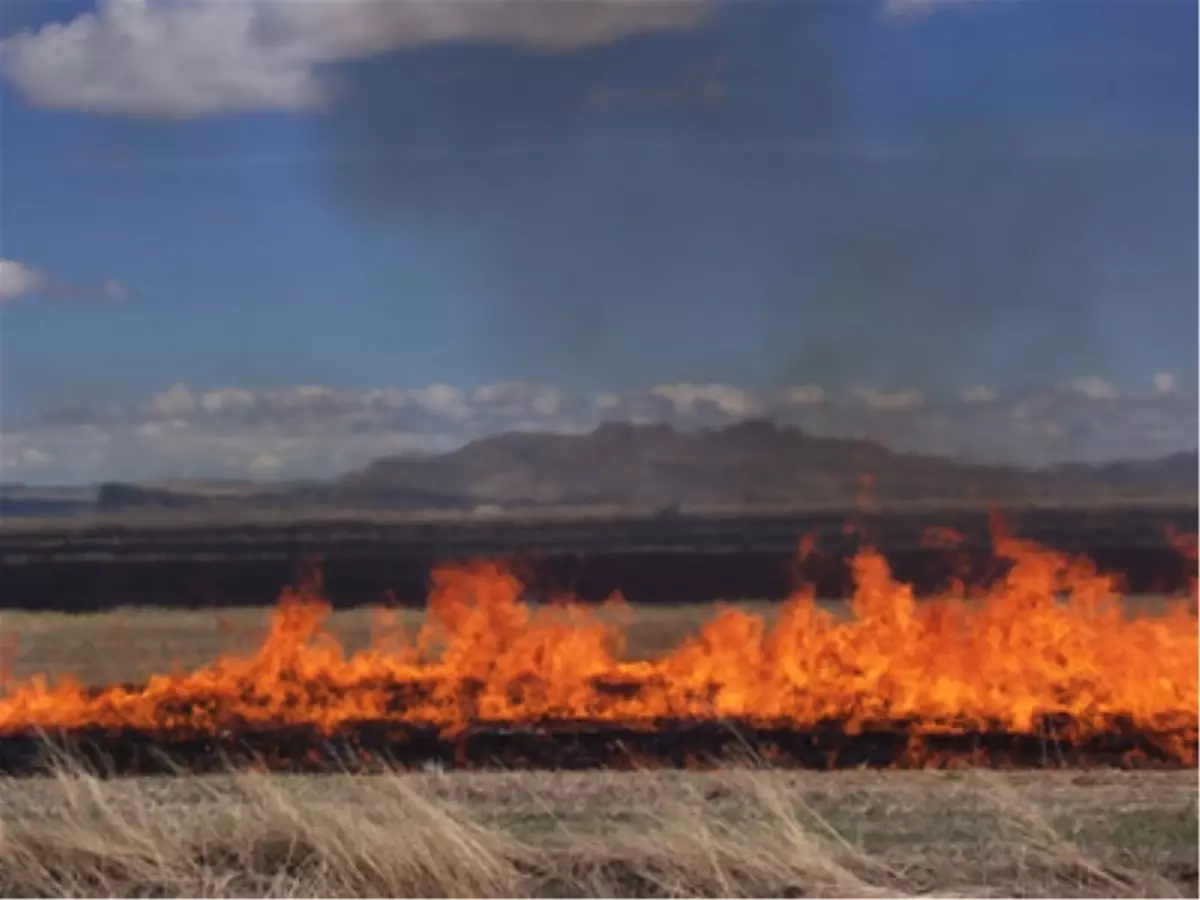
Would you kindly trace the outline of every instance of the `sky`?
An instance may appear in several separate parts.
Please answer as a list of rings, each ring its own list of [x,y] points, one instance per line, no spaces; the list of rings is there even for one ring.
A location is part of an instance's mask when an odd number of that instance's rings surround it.
[[[708,426],[762,414],[818,432],[873,436],[900,448],[1017,462],[1152,456],[1197,445],[1197,4],[1184,0],[6,0],[0,3],[0,479],[39,483],[131,478],[329,476],[386,453],[443,448],[507,428],[585,429],[608,417]]]

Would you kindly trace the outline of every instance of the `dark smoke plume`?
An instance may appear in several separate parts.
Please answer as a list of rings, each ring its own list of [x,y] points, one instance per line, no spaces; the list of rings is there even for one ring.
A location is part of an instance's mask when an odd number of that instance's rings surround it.
[[[364,226],[446,236],[478,275],[480,350],[516,376],[537,376],[569,385],[576,378],[619,373],[636,357],[657,377],[724,378],[734,370],[725,355],[758,355],[763,383],[808,382],[954,388],[980,372],[1037,370],[1041,379],[1094,371],[1112,347],[1093,306],[1115,248],[1146,241],[1147,223],[1179,222],[1178,245],[1154,250],[1186,260],[1194,244],[1195,122],[1114,133],[1102,118],[1107,92],[1133,76],[1164,81],[1195,64],[1190,31],[1147,56],[1123,57],[1106,45],[1097,17],[1129,15],[1113,4],[987,4],[905,21],[888,20],[874,3],[814,2],[728,3],[692,29],[645,34],[562,53],[498,44],[442,45],[375,60],[345,72],[348,87],[325,134],[338,151],[363,151],[367,163],[339,168],[331,185],[337,199]],[[714,344],[713,321],[753,322],[753,346]],[[1169,291],[1144,301],[1182,321],[1194,299]],[[1072,53],[1062,57],[1032,31],[1031,15],[1046,34],[1073,28]],[[1179,6],[1140,7],[1137,16],[1179,16]],[[414,303],[398,270],[398,305]]]

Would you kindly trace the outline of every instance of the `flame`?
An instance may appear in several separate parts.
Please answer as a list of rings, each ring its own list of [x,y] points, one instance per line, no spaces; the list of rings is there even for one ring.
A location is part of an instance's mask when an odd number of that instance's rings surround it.
[[[285,592],[270,615],[270,632],[253,655],[223,657],[196,671],[157,675],[141,686],[90,689],[74,680],[39,677],[9,686],[0,700],[0,734],[85,727],[132,728],[183,735],[217,735],[242,729],[304,724],[328,733],[360,721],[433,724],[451,736],[477,721],[533,722],[580,719],[652,727],[655,719],[732,717],[765,725],[805,727],[835,718],[851,733],[880,722],[904,721],[919,749],[921,734],[972,729],[1032,732],[1044,716],[1067,716],[1081,735],[1103,732],[1121,722],[1152,731],[1195,735],[1198,716],[1198,625],[1194,593],[1154,615],[1134,615],[1113,582],[1090,564],[1000,534],[996,552],[1013,563],[1005,579],[987,588],[918,602],[910,586],[895,581],[883,556],[864,549],[852,560],[856,586],[849,619],[828,613],[807,589],[795,590],[771,628],[761,618],[729,607],[669,653],[651,660],[621,659],[622,630],[605,611],[567,602],[535,608],[523,601],[524,585],[502,564],[483,562],[433,571],[426,624],[412,637],[381,618],[373,647],[350,656],[322,626],[329,612],[318,577]]]

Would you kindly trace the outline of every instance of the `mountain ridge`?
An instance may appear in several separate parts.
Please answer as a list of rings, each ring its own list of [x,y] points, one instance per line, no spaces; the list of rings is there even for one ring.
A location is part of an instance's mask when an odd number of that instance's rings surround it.
[[[240,481],[211,485],[183,480],[153,483],[108,482],[97,487],[94,504],[98,513],[143,509],[259,509],[468,510],[482,507],[515,508],[604,505],[673,508],[724,506],[752,508],[768,505],[855,505],[867,500],[878,504],[945,501],[991,503],[1048,501],[1089,503],[1151,495],[1196,494],[1200,458],[1193,449],[1148,460],[1120,460],[1104,463],[1061,463],[1039,468],[965,461],[926,454],[897,451],[870,439],[816,436],[769,420],[749,420],[726,427],[684,431],[667,424],[606,423],[587,433],[513,431],[474,440],[448,453],[382,457],[359,470],[328,481],[294,481],[271,485]],[[56,489],[0,487],[0,513],[11,515],[53,515]],[[78,491],[63,494],[66,514],[78,513],[82,506]]]

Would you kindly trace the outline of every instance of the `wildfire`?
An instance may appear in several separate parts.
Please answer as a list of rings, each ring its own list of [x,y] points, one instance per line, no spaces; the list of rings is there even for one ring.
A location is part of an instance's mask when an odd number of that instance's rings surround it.
[[[826,612],[806,589],[792,594],[774,624],[735,609],[725,610],[677,648],[655,660],[629,661],[620,658],[622,630],[594,609],[568,603],[534,607],[523,601],[524,586],[506,567],[488,562],[434,571],[426,623],[415,636],[388,634],[367,650],[349,656],[322,627],[329,610],[318,583],[285,592],[271,615],[270,631],[259,649],[248,657],[223,657],[193,672],[158,675],[139,687],[88,688],[69,679],[11,684],[0,698],[0,736],[37,729],[130,728],[179,735],[209,735],[285,725],[308,725],[328,734],[362,721],[434,725],[450,736],[479,721],[585,720],[651,727],[656,719],[733,719],[801,729],[832,719],[850,732],[899,720],[915,734],[965,730],[1032,732],[1044,716],[1067,716],[1083,734],[1100,733],[1120,722],[1145,731],[1195,735],[1198,716],[1198,625],[1195,593],[1152,615],[1136,615],[1125,605],[1114,581],[1087,563],[1001,536],[996,550],[1013,564],[1004,580],[982,591],[917,601],[909,586],[895,582],[883,557],[868,549],[853,559],[856,587],[848,619]]]

